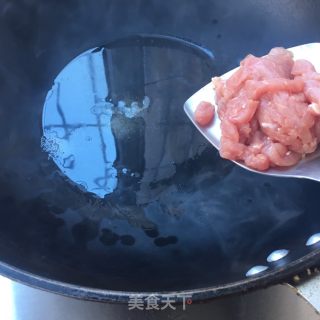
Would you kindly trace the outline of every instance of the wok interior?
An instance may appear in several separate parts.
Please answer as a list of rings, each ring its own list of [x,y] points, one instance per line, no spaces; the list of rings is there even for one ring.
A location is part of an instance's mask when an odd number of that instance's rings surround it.
[[[120,6],[117,1],[99,1],[83,4],[67,1],[62,3],[33,1],[14,3],[7,1],[2,6],[0,37],[5,44],[0,51],[0,91],[1,95],[0,114],[1,147],[0,168],[0,240],[0,256],[2,261],[20,269],[52,279],[89,287],[126,291],[167,291],[211,287],[245,279],[246,272],[254,265],[267,265],[266,258],[274,249],[289,249],[288,261],[294,261],[309,252],[305,244],[309,236],[320,230],[317,202],[320,187],[318,183],[302,180],[283,180],[249,173],[220,158],[217,153],[196,130],[183,112],[183,102],[208,81],[212,75],[219,75],[232,68],[248,53],[263,54],[277,44],[285,47],[316,41],[319,5],[316,1],[305,3],[293,1],[284,6],[262,2],[243,1],[240,8],[237,1],[199,1],[195,4],[176,1],[161,4],[157,1],[132,1]],[[100,61],[110,92],[95,100],[97,88],[89,84],[81,90],[65,90],[85,77],[102,79],[92,68],[81,67],[79,73],[71,73],[60,81],[64,101],[51,105],[41,121],[45,100],[54,80],[62,69],[67,73],[74,64],[66,65],[81,53],[131,33],[168,34],[195,40],[214,54],[214,58],[183,46],[157,40],[151,43],[137,42],[119,47],[118,43],[87,52],[88,60],[100,52]],[[47,118],[56,138],[65,142],[60,145],[62,166],[40,146],[46,128],[42,127]],[[75,167],[80,163],[86,163],[86,176],[83,170],[78,171],[79,179],[63,168],[63,160],[69,156],[71,143],[73,152],[85,148],[84,141],[90,124],[92,128],[88,142],[92,149],[85,155],[72,153]],[[132,118],[119,110],[118,102],[123,100],[127,106],[137,101],[140,109],[146,96],[150,99],[150,106]],[[113,103],[113,107],[102,116],[98,115],[92,123],[86,122],[91,109],[101,101]],[[114,144],[115,157],[111,160],[106,157],[111,136]],[[118,180],[106,189],[110,176],[106,167],[114,167],[112,178]],[[92,103],[80,105],[78,101],[84,94]],[[86,186],[87,177],[100,190]],[[288,23],[287,16],[295,16],[295,23]],[[73,115],[70,111],[76,100],[78,106]],[[110,125],[104,127],[107,113]]]

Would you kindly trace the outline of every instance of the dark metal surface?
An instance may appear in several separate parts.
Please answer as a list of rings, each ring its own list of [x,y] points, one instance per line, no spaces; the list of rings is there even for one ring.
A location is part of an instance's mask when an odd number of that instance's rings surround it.
[[[247,52],[262,54],[278,44],[287,47],[317,40],[318,35],[320,4],[315,1],[267,2],[261,1],[225,2],[207,1],[95,1],[88,3],[79,2],[1,1],[0,38],[3,44],[0,50],[0,148],[0,256],[2,273],[33,285],[69,295],[98,300],[127,300],[127,292],[196,290],[198,300],[277,282],[318,261],[318,252],[304,246],[308,238],[320,230],[320,219],[318,213],[319,183],[301,180],[283,180],[249,173],[220,158],[217,153],[196,130],[183,112],[183,102],[214,75],[222,73],[235,66]],[[145,37],[123,42],[114,42],[106,47],[97,47],[119,37],[141,32],[168,34],[196,40],[202,47],[170,39]],[[278,249],[289,249],[289,255],[278,263],[267,264],[266,259],[271,252]],[[246,273],[254,265],[267,265],[270,269],[258,278],[247,280]],[[81,57],[73,58],[86,51]]]
[[[184,309],[182,305],[173,305],[173,309],[168,307],[163,310],[146,310],[147,303],[143,310],[137,309],[129,310],[129,304],[120,304],[100,303],[89,301],[81,301],[31,288],[4,278],[0,277],[0,316],[6,320],[75,320],[100,320],[104,319],[121,320],[126,319],[135,320],[139,319],[150,320],[166,319],[185,320],[195,319],[204,320],[218,319],[229,320],[268,320],[278,319],[285,320],[299,320],[303,319],[314,320],[320,320],[320,315],[298,295],[296,290],[287,285],[278,285],[267,289],[245,294],[240,297],[227,297],[223,299],[217,299],[204,303],[195,303],[186,305]],[[313,291],[313,295],[319,302],[319,294]]]

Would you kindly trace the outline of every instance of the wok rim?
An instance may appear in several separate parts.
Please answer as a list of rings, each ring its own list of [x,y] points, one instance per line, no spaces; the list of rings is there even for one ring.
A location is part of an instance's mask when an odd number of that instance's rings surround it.
[[[290,281],[292,277],[304,271],[309,268],[319,266],[320,258],[320,249],[316,249],[306,255],[283,266],[254,277],[221,285],[199,288],[190,290],[168,291],[137,292],[102,289],[77,285],[37,275],[3,262],[0,262],[0,273],[1,275],[19,283],[35,288],[67,297],[96,302],[120,303],[123,304],[128,303],[129,299],[133,297],[145,297],[154,295],[162,299],[174,295],[192,295],[192,302],[199,302],[243,293],[268,287],[272,285],[278,284]]]

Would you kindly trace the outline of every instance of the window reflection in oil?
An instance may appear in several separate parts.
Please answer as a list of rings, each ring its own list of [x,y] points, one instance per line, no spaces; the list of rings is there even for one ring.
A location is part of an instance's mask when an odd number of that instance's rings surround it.
[[[130,37],[125,41],[115,42],[111,45],[89,50],[79,56],[66,66],[57,77],[45,101],[43,113],[43,129],[42,148],[70,180],[83,190],[102,198],[116,190],[122,177],[126,178],[125,185],[134,185],[140,177],[142,182],[138,187],[142,191],[136,195],[145,203],[145,190],[153,182],[168,178],[175,174],[175,163],[184,162],[193,136],[186,134],[193,131],[187,118],[183,119],[182,102],[194,92],[183,89],[188,87],[192,76],[198,77],[205,68],[207,75],[213,58],[212,53],[202,48],[180,39],[144,37],[135,39]],[[188,146],[181,158],[181,149],[174,147],[169,153],[164,149],[175,143],[177,138],[182,146]],[[185,83],[185,87],[172,88],[177,80],[181,83]],[[176,126],[185,128],[180,137],[176,133]],[[180,64],[172,65],[178,56],[182,57]],[[128,176],[135,181],[129,182]]]

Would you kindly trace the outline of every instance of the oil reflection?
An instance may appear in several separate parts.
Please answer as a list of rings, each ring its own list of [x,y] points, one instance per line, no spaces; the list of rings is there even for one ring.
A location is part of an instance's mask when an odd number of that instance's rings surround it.
[[[47,96],[44,107],[43,116],[43,137],[41,142],[43,150],[45,150],[64,174],[83,189],[102,198],[114,191],[118,183],[117,170],[114,165],[117,155],[116,143],[111,123],[114,113],[120,113],[128,118],[132,118],[150,106],[150,99],[144,96],[141,103],[132,100],[128,106],[125,100],[119,100],[115,103],[111,103],[105,65],[105,48],[85,53],[74,60],[59,74]]]
[[[155,199],[169,182],[175,176],[177,165],[181,165],[188,159],[193,158],[204,150],[199,145],[205,145],[201,136],[194,135],[194,129],[183,113],[182,105],[187,98],[210,78],[212,74],[213,56],[211,52],[195,44],[174,37],[141,35],[121,39],[83,53],[66,66],[57,77],[46,99],[43,112],[43,129],[42,148],[68,178],[83,190],[92,193],[101,199],[112,193],[112,197],[117,197],[117,203],[128,205],[144,205]]]

